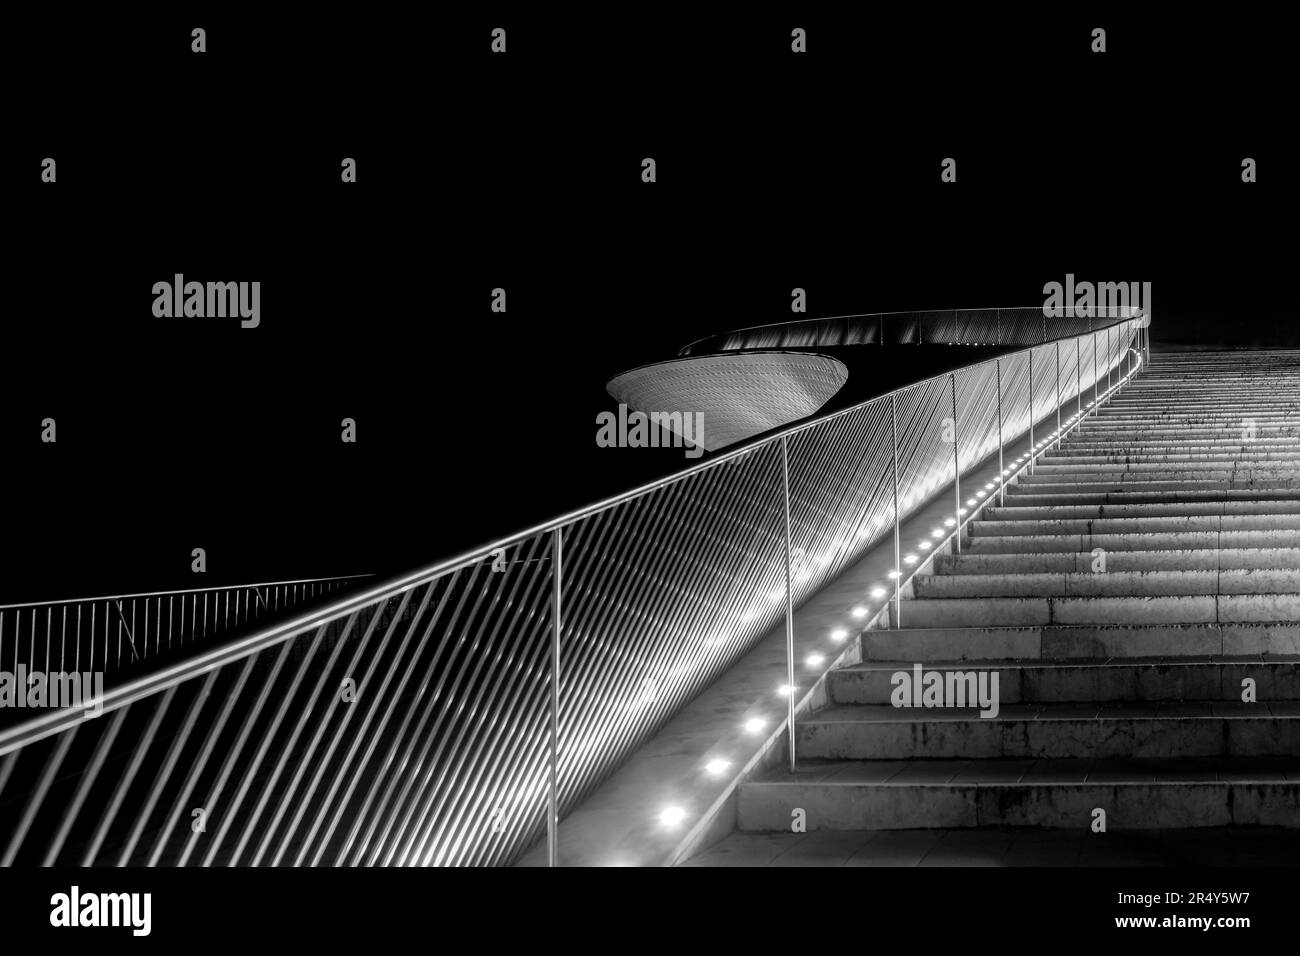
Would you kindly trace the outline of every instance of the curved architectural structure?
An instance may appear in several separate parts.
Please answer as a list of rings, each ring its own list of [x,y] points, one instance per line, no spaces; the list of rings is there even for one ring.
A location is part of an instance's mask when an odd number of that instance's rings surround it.
[[[778,351],[763,351],[693,357],[662,362],[621,373],[607,384],[608,393],[633,411],[673,413],[702,415],[704,448],[712,452],[814,414],[847,382],[848,371],[842,362],[825,355]]]

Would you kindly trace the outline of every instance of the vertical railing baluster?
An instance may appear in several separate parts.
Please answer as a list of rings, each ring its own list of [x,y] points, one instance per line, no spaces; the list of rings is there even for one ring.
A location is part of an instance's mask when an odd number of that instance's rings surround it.
[[[955,373],[950,375],[953,434],[955,501],[955,553],[960,554],[961,550],[962,524],[961,517],[960,465],[959,452],[959,435]],[[901,566],[899,572],[901,585]]]
[[[997,413],[999,469],[999,506],[1005,506],[1006,481],[1004,457],[1003,417],[1001,363],[1000,358],[995,360],[996,367]]]
[[[1061,446],[1062,432],[1061,404],[1062,406],[1061,387],[1060,348],[1060,342],[1058,338],[1055,344],[1056,397],[1056,415],[1057,419],[1056,442],[1056,447],[1059,452]]]
[[[896,393],[891,393],[891,433],[893,476],[894,555],[895,586],[893,595],[894,609],[894,627],[901,628],[901,519],[899,501],[899,471],[897,429],[897,400]]]
[[[1029,474],[1033,475],[1036,458],[1035,433],[1035,416],[1033,363],[1034,351],[1031,347],[1029,351],[1029,431],[1030,443],[1028,468]]]
[[[781,444],[784,509],[786,601],[786,636],[788,703],[787,710],[788,732],[789,766],[792,773],[796,770],[795,694],[794,670],[794,636],[793,619],[791,503],[788,454],[788,438],[782,435]]]
[[[562,615],[563,541],[561,526],[552,531],[552,624],[550,665],[549,725],[547,840],[548,852],[548,865],[555,868],[558,864],[558,769],[560,650]]]

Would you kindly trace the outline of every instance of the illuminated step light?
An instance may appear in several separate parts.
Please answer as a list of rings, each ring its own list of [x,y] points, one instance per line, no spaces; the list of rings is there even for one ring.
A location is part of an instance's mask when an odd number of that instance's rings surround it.
[[[664,807],[659,816],[659,821],[663,826],[673,827],[678,825],[684,820],[686,816],[685,812],[682,808],[674,806]]]
[[[749,733],[754,734],[761,732],[767,724],[763,718],[754,717],[746,721],[743,728]]]
[[[913,554],[907,554],[903,559],[904,563],[911,565],[916,564],[918,560],[917,555]]]
[[[868,613],[868,609],[860,605],[852,608],[851,615],[856,619],[860,619],[866,617]]]
[[[816,668],[821,666],[824,662],[824,656],[817,654],[812,654],[806,660],[806,665],[811,668]]]
[[[959,515],[963,515],[967,514],[967,509],[965,508],[958,508],[958,513]]]
[[[975,498],[971,498],[966,501],[967,506],[974,506],[978,503]],[[964,513],[964,512],[959,509],[959,513]]]
[[[953,518],[949,518],[944,521],[945,526],[950,528],[954,526],[956,522]]]
[[[883,598],[886,594],[886,590],[882,587],[877,586],[871,589],[870,594],[871,597],[877,599]]]
[[[982,499],[987,493],[983,490],[977,490],[974,497]]]
[[[837,643],[842,642],[847,639],[848,633],[845,629],[839,628],[831,631],[830,636],[831,640],[837,642]]]
[[[731,765],[730,761],[723,759],[715,759],[708,762],[705,766],[705,771],[711,775],[718,776],[725,772]]]
[[[942,538],[946,532],[941,528],[934,528],[931,533],[931,537],[938,539]]]
[[[987,491],[991,491],[996,487],[993,482],[989,482],[983,487]]]
[[[923,540],[917,543],[918,548],[922,550],[929,550],[931,547],[931,543],[927,540]]]
[[[890,579],[897,579],[899,576],[899,571],[895,569],[891,569],[887,575]]]
[[[783,684],[777,689],[778,695],[785,697],[791,696],[791,694],[798,689],[787,684]]]

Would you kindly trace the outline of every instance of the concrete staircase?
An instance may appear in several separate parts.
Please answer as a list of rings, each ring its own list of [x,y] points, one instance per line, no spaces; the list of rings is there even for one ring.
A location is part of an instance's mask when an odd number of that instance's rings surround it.
[[[1108,830],[1300,825],[1300,351],[1235,353],[1156,353],[1147,369],[1086,420],[969,524],[960,555],[940,555],[903,604],[901,629],[863,631],[861,663],[829,674],[826,706],[800,719],[797,734],[800,769],[760,770],[739,788],[738,820],[741,831],[788,831],[802,809],[808,831],[996,827],[1088,829],[1102,808]],[[917,663],[928,673],[998,676],[998,713],[986,718],[971,706],[903,707],[891,705],[895,673],[911,675]],[[1255,701],[1243,701],[1243,687],[1253,680]]]

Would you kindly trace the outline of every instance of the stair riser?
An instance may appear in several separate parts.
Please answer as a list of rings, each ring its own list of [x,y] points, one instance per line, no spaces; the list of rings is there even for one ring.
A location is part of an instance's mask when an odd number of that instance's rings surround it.
[[[935,575],[919,577],[913,584],[916,599],[981,598],[985,597],[1124,596],[1137,597],[1162,596],[1273,595],[1286,592],[1300,595],[1300,571],[1277,570],[1221,571],[1208,570],[1126,571],[1110,568],[1105,571],[1061,574],[1031,573],[995,575]]]
[[[973,536],[963,544],[963,553],[992,554],[1010,554],[1086,552],[1101,548],[1108,552],[1204,549],[1293,548],[1300,547],[1300,530],[1268,531],[1254,531],[1204,532],[1177,532],[1118,534],[1113,533],[995,536]]]
[[[925,670],[946,673],[955,669],[965,673],[988,669],[998,671],[1000,703],[1150,702],[1203,701],[1240,702],[1245,678],[1255,680],[1256,699],[1262,702],[1300,700],[1300,664],[1267,662],[1198,664],[1123,664],[1022,667],[1013,666],[980,667],[969,665],[958,668],[922,662]],[[828,675],[828,692],[833,705],[889,705],[894,687],[892,676],[899,671],[911,672],[912,662],[901,662],[896,665],[872,669],[850,668],[833,671]]]
[[[1198,570],[1217,571],[1269,569],[1276,570],[1300,570],[1300,548],[1272,548],[1268,549],[1207,549],[1140,552],[1118,551],[1107,554],[1107,572]],[[977,574],[1070,573],[1091,573],[1096,559],[1090,552],[1018,554],[989,554],[965,552],[959,555],[940,555],[935,558],[935,571],[938,576]]]
[[[1073,625],[1196,624],[1208,621],[1226,623],[1300,621],[1300,594],[1267,594],[1263,595],[1238,595],[1154,597],[1009,598],[913,600],[904,608],[903,627],[963,627]]]
[[[943,710],[923,711],[937,718],[912,721],[852,722],[803,721],[798,728],[798,753],[802,758],[846,760],[971,759],[1147,759],[1178,758],[1275,757],[1300,755],[1300,720],[1281,718],[1142,718],[1009,720],[1005,719],[943,719]]]
[[[790,832],[795,810],[801,810],[808,830],[918,829],[1011,826],[1070,829],[1091,827],[1096,807],[1106,810],[1107,830],[1232,826],[1300,827],[1300,782],[1191,783],[1062,783],[947,785],[744,784],[738,789],[738,826],[743,831]]]
[[[1162,627],[1123,626],[1115,627],[1011,627],[905,628],[901,630],[872,630],[862,633],[860,644],[863,661],[979,661],[1015,659],[1059,661],[1201,656],[1300,655],[1300,623],[1260,625],[1239,624]],[[904,624],[908,623],[908,605],[903,606]]]

